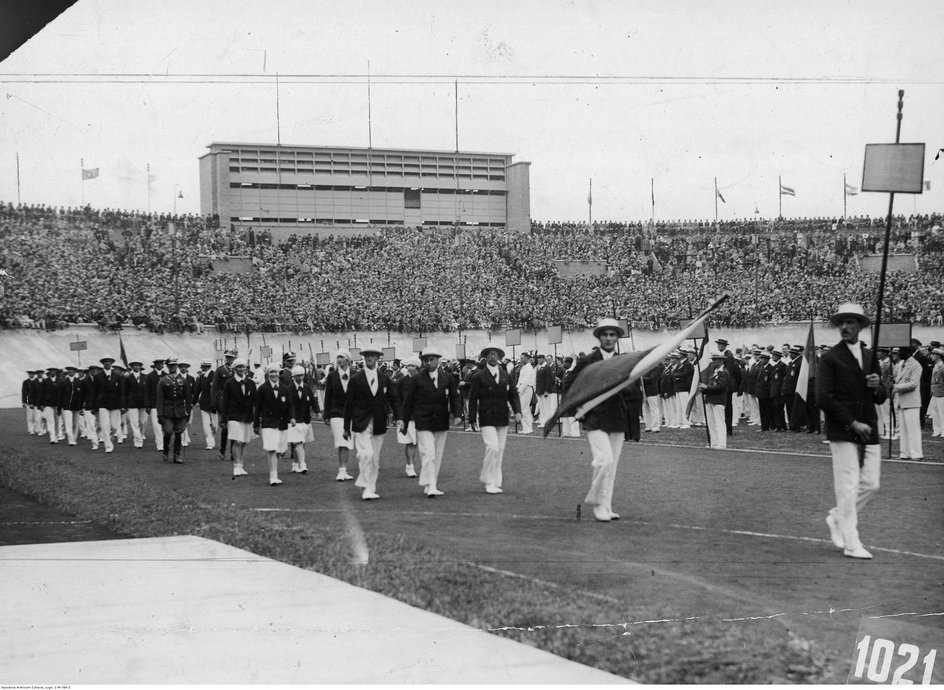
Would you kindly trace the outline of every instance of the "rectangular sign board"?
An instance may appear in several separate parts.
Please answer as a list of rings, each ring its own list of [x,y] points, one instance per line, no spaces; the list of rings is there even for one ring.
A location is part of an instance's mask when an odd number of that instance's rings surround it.
[[[906,143],[902,144],[866,144],[863,178],[861,188],[862,192],[894,192],[919,194],[923,191],[925,147],[925,143]]]
[[[349,350],[351,355],[352,361],[356,362],[360,357],[360,348],[354,347],[353,347]]]
[[[70,351],[79,351],[87,349],[87,341],[76,341],[70,343]]]
[[[456,359],[461,360],[466,359],[466,347],[464,343],[457,343],[455,347]]]
[[[413,346],[412,344],[413,351],[418,353],[423,351],[426,348],[427,342],[426,338],[419,337],[413,339]]]
[[[913,254],[889,254],[887,262],[887,272],[901,272],[910,273],[917,272],[918,268],[917,255]],[[882,254],[873,254],[859,257],[859,268],[864,272],[878,274],[881,272]]]
[[[699,338],[707,340],[708,336],[706,321],[703,321],[700,327],[695,330],[689,337],[691,339],[697,339]],[[683,330],[693,323],[694,319],[684,319],[680,321],[681,326],[681,330]]]
[[[944,633],[938,628],[897,620],[862,616],[855,640],[847,684],[867,684],[936,685],[944,683]]]
[[[263,345],[260,349],[260,356],[265,358],[271,357],[272,351],[271,346]]]
[[[384,360],[390,362],[394,361],[396,358],[396,347],[383,347],[382,350],[382,355]]]
[[[909,321],[902,323],[882,323],[880,330],[880,341],[877,347],[885,347],[890,348],[910,346],[912,335],[912,325]],[[874,342],[874,325],[870,339]]]
[[[521,329],[512,329],[505,332],[505,343],[506,347],[515,346],[520,346],[521,342]]]
[[[563,331],[562,326],[550,326],[547,331],[547,336],[548,344],[561,344],[563,341]]]
[[[324,352],[316,353],[316,364],[320,366],[326,366],[331,364],[331,357],[330,353]]]

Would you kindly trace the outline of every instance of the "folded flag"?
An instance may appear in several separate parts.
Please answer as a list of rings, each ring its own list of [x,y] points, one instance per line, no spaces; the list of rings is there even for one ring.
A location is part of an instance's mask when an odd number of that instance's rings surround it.
[[[721,203],[726,203],[726,202],[720,191],[716,189],[716,194],[718,198],[723,202]]]
[[[781,183],[780,186],[780,194],[783,195],[795,196],[795,190],[792,188],[786,186]]]
[[[96,179],[99,175],[99,168],[89,169],[82,168],[82,180]]]
[[[852,186],[847,183],[844,183],[845,191],[846,196],[853,196],[858,194],[858,190],[856,187]]]

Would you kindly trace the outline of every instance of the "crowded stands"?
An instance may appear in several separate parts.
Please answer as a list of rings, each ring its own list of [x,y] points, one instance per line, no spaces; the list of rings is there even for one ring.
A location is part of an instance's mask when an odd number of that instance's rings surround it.
[[[5,328],[62,328],[71,323],[97,323],[104,331],[138,326],[160,332],[201,332],[207,327],[228,331],[364,331],[431,332],[519,327],[537,329],[556,324],[583,330],[604,315],[628,316],[634,329],[671,329],[700,309],[709,298],[725,292],[733,296],[712,320],[712,326],[745,327],[824,318],[841,301],[872,302],[879,277],[860,268],[861,256],[883,251],[884,218],[754,220],[714,223],[687,221],[649,223],[533,223],[530,235],[489,228],[366,228],[360,237],[293,236],[277,244],[263,227],[251,234],[207,217],[151,215],[120,211],[0,204],[0,266],[4,271],[0,323]],[[918,255],[919,271],[888,274],[886,318],[940,326],[944,315],[944,244],[940,214],[894,218],[890,252]],[[559,278],[554,261],[578,259],[605,263],[603,275]],[[212,258],[249,255],[256,270],[243,274],[214,271]]]

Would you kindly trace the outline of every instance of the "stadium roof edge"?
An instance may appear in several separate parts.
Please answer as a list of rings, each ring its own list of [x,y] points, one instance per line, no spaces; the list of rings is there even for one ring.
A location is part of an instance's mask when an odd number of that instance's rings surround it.
[[[336,150],[341,149],[362,152],[393,152],[397,153],[412,152],[448,155],[462,154],[513,157],[517,154],[498,152],[466,151],[408,148],[342,146],[308,145],[283,144],[250,142],[228,142],[212,141],[206,148],[234,146],[232,147],[259,147],[291,149]],[[209,154],[203,154],[200,158],[204,157]]]

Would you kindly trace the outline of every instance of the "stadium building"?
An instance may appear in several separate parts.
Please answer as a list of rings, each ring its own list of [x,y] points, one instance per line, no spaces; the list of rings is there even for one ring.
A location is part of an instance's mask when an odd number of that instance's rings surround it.
[[[362,233],[367,225],[502,227],[521,232],[530,231],[529,162],[512,162],[513,154],[424,150],[246,144],[214,142],[200,159],[201,213],[219,215],[221,223],[230,222],[234,227],[270,231],[276,239],[293,234],[345,235]]]

